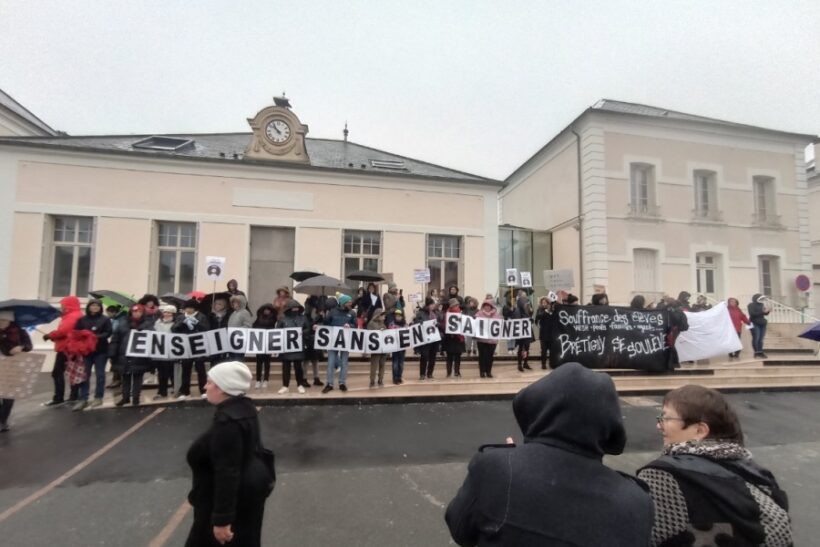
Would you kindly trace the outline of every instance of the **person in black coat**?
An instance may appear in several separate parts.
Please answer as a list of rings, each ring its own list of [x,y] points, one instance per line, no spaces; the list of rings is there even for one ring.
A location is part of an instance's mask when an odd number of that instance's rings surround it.
[[[102,302],[96,299],[90,299],[87,304],[85,316],[79,319],[75,326],[75,330],[87,330],[93,332],[98,340],[94,352],[84,357],[85,364],[88,377],[79,386],[79,399],[73,410],[82,410],[87,406],[94,407],[102,405],[105,389],[106,373],[109,339],[112,334],[112,324],[110,319],[104,314]],[[96,382],[93,402],[89,405],[88,401],[90,393],[91,372],[94,367]]]
[[[267,303],[259,307],[256,314],[256,318],[251,328],[268,330],[276,328],[277,316],[277,311],[273,304]],[[270,370],[272,355],[269,353],[260,353],[256,355],[256,389],[267,388],[270,374]]]
[[[129,337],[132,330],[141,331],[154,331],[155,316],[145,315],[145,307],[140,304],[135,304],[130,308],[127,322],[123,324],[123,328],[113,334],[109,347],[109,355],[113,357],[117,365],[117,370],[122,374],[122,397],[115,406],[123,406],[132,402],[134,406],[139,406],[144,374],[151,368],[151,359],[144,357],[130,357],[126,356]]]
[[[11,356],[16,355],[22,352],[28,352],[32,350],[32,342],[26,330],[19,327],[14,321],[15,317],[13,311],[5,310],[0,310],[0,354],[7,356]],[[9,431],[8,421],[15,399],[3,398],[0,401],[0,432],[5,432]]]
[[[278,394],[285,394],[289,392],[289,388],[291,373],[291,365],[293,367],[296,377],[297,389],[300,394],[304,394],[306,381],[304,377],[302,364],[305,356],[304,350],[301,351],[281,353],[282,365],[282,375],[283,387],[278,390]],[[304,348],[304,341],[310,331],[312,334],[312,326],[309,320],[304,314],[304,309],[298,301],[291,299],[286,305],[283,318],[277,322],[276,327],[281,329],[290,328],[296,328],[300,329]]]
[[[550,344],[552,337],[552,304],[547,296],[539,298],[539,305],[535,315],[535,322],[538,327],[539,335],[541,369],[546,370]]]
[[[193,522],[185,547],[214,547],[226,544],[239,547],[261,547],[261,532],[266,498],[270,495],[275,479],[272,453],[262,447],[257,411],[253,403],[245,394],[250,388],[252,376],[247,366],[237,360],[216,365],[209,370],[206,392],[208,402],[216,407],[214,419],[208,430],[194,441],[187,453],[187,461],[192,470],[193,484],[187,499],[193,507]]]
[[[176,318],[172,332],[183,334],[193,334],[205,332],[211,329],[208,317],[198,310],[199,302],[194,299],[190,299],[183,304],[183,313]],[[196,369],[198,384],[201,396],[205,396],[205,386],[207,379],[205,361],[201,359],[187,359],[182,361],[180,385],[175,386],[178,400],[186,400],[190,395],[190,390],[192,370]]]
[[[590,370],[577,363],[567,363],[518,393],[513,402],[513,412],[524,436],[524,445],[511,444],[483,447],[470,463],[464,484],[447,508],[445,519],[454,541],[461,546],[572,547],[649,547],[653,522],[653,504],[646,485],[634,478],[619,473],[602,464],[603,454],[621,454],[627,441],[617,393],[609,375]]]

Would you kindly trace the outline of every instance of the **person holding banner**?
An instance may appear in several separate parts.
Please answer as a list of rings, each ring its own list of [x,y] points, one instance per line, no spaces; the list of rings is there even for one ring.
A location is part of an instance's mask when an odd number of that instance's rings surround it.
[[[392,373],[394,385],[400,385],[404,382],[402,380],[405,358],[405,349],[401,349],[391,354]],[[395,309],[392,315],[388,315],[386,319],[386,325],[388,329],[398,329],[407,327],[407,323],[402,309]]]
[[[84,357],[86,369],[86,379],[79,386],[79,397],[74,409],[81,410],[87,407],[97,407],[102,405],[105,391],[106,369],[108,358],[108,348],[109,338],[112,333],[112,327],[110,319],[104,314],[102,302],[96,299],[90,299],[87,304],[85,317],[80,318],[75,326],[75,330],[86,330],[94,333],[97,342],[95,350]],[[89,404],[88,399],[90,394],[91,374],[92,367],[95,369],[95,385],[94,400]]]
[[[478,310],[478,303],[476,299],[470,296],[465,297],[464,306],[462,313],[472,318],[474,318]],[[476,354],[475,337],[465,335],[465,353],[469,356]]]
[[[343,294],[336,299],[332,298],[328,299],[328,307],[334,306],[327,311],[324,323],[327,326],[333,326],[347,328],[351,328],[356,327],[356,316],[352,309],[353,303],[352,299],[349,295]],[[327,364],[327,382],[322,392],[324,395],[334,389],[334,375],[336,366],[339,366],[339,389],[344,392],[348,390],[346,384],[349,354],[347,351],[333,350],[329,350]]]
[[[169,385],[173,385],[174,389],[179,389],[179,384],[174,384],[173,383],[174,369],[177,365],[176,361],[164,360],[155,360],[158,380],[158,391],[152,400],[161,400],[168,397]],[[154,331],[165,333],[172,333],[176,320],[177,309],[174,305],[168,304],[164,304],[159,307],[160,317],[154,322]]]
[[[234,295],[229,298],[231,312],[227,324],[227,328],[251,328],[253,324],[253,318],[250,311],[247,308],[247,301],[244,295]],[[245,355],[240,353],[227,353],[225,357],[230,360],[244,361]]]
[[[529,350],[532,339],[531,335],[523,338],[516,339],[518,371],[522,372],[525,370],[532,370],[528,364]],[[528,321],[532,320],[533,311],[526,293],[522,294],[520,292],[516,302],[516,307],[512,314],[512,319],[524,319]]]
[[[117,366],[122,375],[122,398],[115,404],[120,407],[130,403],[135,406],[139,406],[144,374],[151,368],[151,359],[146,357],[130,357],[126,355],[131,331],[154,331],[154,316],[145,316],[143,304],[136,304],[130,307],[128,320],[124,328],[113,335],[110,346],[112,354],[117,356]]]
[[[55,407],[64,403],[65,389],[65,377],[67,358],[65,351],[69,333],[74,330],[76,324],[83,315],[80,306],[80,300],[75,296],[66,296],[59,301],[62,313],[60,321],[57,328],[43,336],[43,340],[54,342],[54,349],[57,354],[51,375],[54,383],[54,395],[51,400],[43,404],[44,406]],[[79,387],[71,385],[70,390],[69,403],[76,402]]]
[[[461,364],[461,356],[464,352],[466,348],[464,335],[460,334],[445,334],[443,342],[443,346],[446,356],[446,375],[449,379],[454,373],[456,378],[461,378],[460,370]],[[452,297],[449,301],[449,306],[447,313],[461,314],[462,312],[458,298]]]
[[[183,305],[183,313],[176,320],[171,332],[183,334],[192,334],[210,331],[209,319],[202,313],[198,311],[199,305],[197,299],[190,299]],[[204,359],[198,358],[196,359],[186,359],[182,361],[180,382],[176,387],[177,399],[183,401],[189,398],[192,373],[192,369],[196,368],[199,389],[201,395],[205,395],[205,386],[207,377]]]
[[[478,356],[479,369],[481,378],[493,378],[491,373],[492,369],[494,353],[499,340],[486,338],[477,338]],[[491,296],[484,301],[481,308],[476,314],[475,318],[498,319],[502,319],[501,315],[498,313],[494,299]]]
[[[378,385],[379,388],[384,387],[384,372],[387,353],[374,353],[370,355],[370,380],[369,387],[373,388]],[[383,309],[377,309],[373,314],[372,318],[367,324],[367,329],[372,330],[381,331],[385,330],[385,313]],[[378,383],[376,385],[377,376],[378,372]]]
[[[15,317],[13,311],[3,310],[0,313],[0,353],[6,356],[12,356],[24,352],[29,352],[33,348],[31,340],[26,330],[19,327],[14,321]],[[14,403],[14,399],[1,398],[0,401],[0,433],[9,431],[10,429],[8,422],[12,409]]]
[[[728,298],[727,303],[727,308],[735,330],[739,339],[741,339],[742,325],[745,324],[751,327],[751,322],[739,307],[739,301],[735,298]],[[729,354],[729,358],[738,358],[740,354],[741,349]]]
[[[252,328],[269,330],[276,328],[277,318],[277,312],[272,303],[266,303],[259,307]],[[268,385],[272,355],[269,353],[258,353],[256,356],[256,378],[255,389],[266,389]]]
[[[539,306],[535,316],[535,323],[537,324],[539,331],[540,353],[541,369],[546,370],[549,351],[549,345],[552,338],[551,326],[552,322],[552,304],[547,296],[544,296],[539,299]]]
[[[278,394],[282,395],[289,393],[289,387],[291,375],[291,366],[293,366],[296,378],[297,389],[300,394],[306,393],[304,385],[306,383],[303,374],[302,363],[304,359],[304,350],[299,351],[283,353],[280,356],[282,360],[282,375],[283,387],[278,390]],[[283,318],[277,322],[276,328],[297,328],[301,329],[302,339],[306,338],[306,333],[313,328],[304,314],[304,308],[296,300],[292,299],[287,303]]]
[[[436,342],[426,344],[415,347],[419,354],[420,368],[420,380],[432,379],[436,361],[436,355],[439,343]],[[437,303],[433,297],[426,297],[424,307],[418,310],[413,322],[415,324],[422,323],[433,320],[437,325],[440,319],[436,311]]]

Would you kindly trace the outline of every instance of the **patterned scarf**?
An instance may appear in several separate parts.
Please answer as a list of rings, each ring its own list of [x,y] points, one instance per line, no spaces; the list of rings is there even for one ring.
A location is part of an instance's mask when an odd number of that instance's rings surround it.
[[[701,441],[693,440],[666,445],[663,450],[663,455],[673,456],[676,455],[690,455],[703,456],[716,461],[745,460],[752,460],[752,454],[745,448],[741,445],[735,442],[715,439],[706,439]]]

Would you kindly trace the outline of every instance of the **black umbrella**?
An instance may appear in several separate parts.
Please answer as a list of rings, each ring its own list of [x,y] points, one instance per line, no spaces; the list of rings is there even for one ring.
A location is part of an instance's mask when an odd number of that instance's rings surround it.
[[[290,274],[290,278],[298,282],[304,281],[310,278],[322,275],[322,273],[311,270],[305,270],[301,271],[296,271]]]
[[[190,298],[186,295],[181,293],[167,293],[159,297],[161,301],[173,305],[179,309],[182,309],[183,305]]]
[[[385,281],[385,279],[380,273],[360,270],[352,272],[346,276],[346,279],[354,281],[367,282],[376,282],[376,283]]]
[[[32,327],[37,325],[49,323],[60,317],[61,311],[53,306],[49,303],[41,300],[32,300],[12,299],[10,300],[0,301],[0,310],[13,312],[15,317],[14,321],[22,328]]]
[[[354,293],[356,289],[349,286],[341,280],[329,276],[319,275],[310,278],[295,286],[293,291],[297,293],[319,296],[331,294],[332,295],[337,292],[346,293]]]
[[[217,292],[206,295],[201,301],[200,304],[200,311],[203,313],[208,314],[212,312],[213,306],[213,301],[218,298],[222,298],[226,300],[229,300],[232,294],[228,292]]]
[[[121,292],[110,290],[95,290],[93,291],[89,291],[89,295],[96,299],[112,301],[124,307],[129,307],[135,304],[136,300]]]

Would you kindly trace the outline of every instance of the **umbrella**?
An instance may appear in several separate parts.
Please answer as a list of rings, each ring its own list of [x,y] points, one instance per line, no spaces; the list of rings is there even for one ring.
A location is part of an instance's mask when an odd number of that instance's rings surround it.
[[[15,317],[15,321],[20,327],[25,328],[32,327],[37,325],[50,323],[61,316],[61,311],[47,302],[40,300],[28,300],[13,299],[0,302],[0,310],[9,310],[14,312]]]
[[[310,278],[295,286],[293,292],[304,294],[319,296],[330,294],[335,294],[336,292],[349,293],[354,293],[355,289],[349,286],[340,280],[329,276],[319,275]]]
[[[310,278],[322,275],[321,273],[316,271],[310,270],[304,270],[302,271],[296,271],[290,274],[290,278],[298,282],[304,281]]]
[[[159,297],[161,301],[171,304],[180,309],[182,308],[184,304],[189,298],[187,295],[180,293],[167,293]]]
[[[89,291],[89,295],[102,301],[104,306],[115,305],[125,307],[129,307],[135,304],[136,301],[133,297],[121,292],[110,290],[96,290],[94,291]]]
[[[207,294],[201,291],[192,291],[187,294],[188,298],[192,298],[196,299],[200,301],[205,298],[206,295]]]
[[[200,302],[200,311],[206,314],[212,313],[213,305],[213,301],[217,298],[223,298],[227,300],[230,299],[231,293],[227,292],[218,292],[205,295]]]
[[[820,321],[811,326],[806,330],[797,336],[811,340],[820,342]]]
[[[380,274],[376,272],[365,271],[363,270],[359,270],[350,273],[346,277],[346,279],[354,281],[369,282],[376,282],[376,283],[385,281],[385,278]]]

